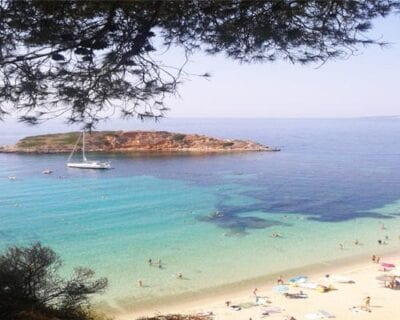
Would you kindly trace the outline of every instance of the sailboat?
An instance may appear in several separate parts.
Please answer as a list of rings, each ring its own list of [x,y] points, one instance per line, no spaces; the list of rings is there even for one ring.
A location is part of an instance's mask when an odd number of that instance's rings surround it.
[[[83,130],[81,135],[79,135],[78,139],[69,157],[67,163],[67,167],[75,168],[88,169],[110,169],[111,167],[111,163],[109,162],[104,162],[92,160],[88,160],[86,157],[85,150],[85,130],[84,132]],[[78,144],[81,137],[82,137],[82,161],[78,162],[71,162],[72,157]]]

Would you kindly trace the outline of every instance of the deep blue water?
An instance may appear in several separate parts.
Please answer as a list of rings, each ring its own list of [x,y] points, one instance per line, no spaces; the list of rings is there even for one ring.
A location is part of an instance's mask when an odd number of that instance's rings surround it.
[[[219,120],[203,119],[168,119],[161,123],[133,123],[135,127],[157,130],[165,129],[180,132],[193,132],[214,135],[218,137],[249,139],[269,145],[281,147],[282,151],[278,153],[258,153],[227,155],[143,155],[138,154],[120,155],[107,155],[106,158],[112,160],[115,169],[109,172],[92,172],[78,171],[73,173],[71,177],[100,177],[105,179],[133,175],[147,175],[165,179],[178,179],[197,185],[219,184],[224,173],[232,175],[231,180],[240,183],[241,175],[250,176],[243,182],[252,186],[251,190],[242,193],[258,201],[254,204],[239,206],[226,204],[224,200],[230,195],[220,193],[217,208],[225,213],[224,218],[230,222],[244,212],[259,209],[269,212],[301,212],[310,218],[320,221],[340,221],[360,217],[390,218],[379,214],[368,211],[373,208],[377,208],[400,198],[400,173],[399,169],[400,151],[400,119],[386,118],[365,118],[363,119],[281,119],[223,119]],[[1,155],[3,176],[21,170],[24,176],[40,175],[40,168],[53,167],[57,172],[52,178],[68,175],[64,167],[65,155],[36,156],[14,155]],[[10,137],[0,138],[0,144],[11,142],[27,134],[20,131],[16,132],[7,132]],[[32,135],[36,131],[49,131],[44,128],[29,128]],[[118,127],[130,128],[129,123],[121,122]],[[224,221],[215,221],[222,225]],[[114,125],[109,123],[107,128]],[[13,165],[7,166],[10,161]]]

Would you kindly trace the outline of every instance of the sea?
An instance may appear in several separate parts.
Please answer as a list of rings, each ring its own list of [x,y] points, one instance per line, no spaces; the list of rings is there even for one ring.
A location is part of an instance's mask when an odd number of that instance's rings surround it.
[[[54,249],[63,260],[61,273],[68,278],[77,266],[92,268],[98,277],[108,277],[109,285],[107,291],[96,299],[111,310],[123,312],[162,301],[175,301],[181,297],[215,292],[225,287],[230,288],[278,274],[289,275],[291,270],[307,270],[312,266],[328,267],[338,261],[399,250],[400,244],[400,118],[393,117],[342,119],[165,119],[159,122],[149,122],[113,120],[100,125],[98,130],[166,130],[175,132],[204,134],[220,138],[245,139],[280,148],[281,152],[258,152],[215,154],[163,153],[89,154],[89,158],[111,160],[113,169],[101,171],[66,168],[67,154],[0,154],[0,249],[15,245],[28,245],[38,241]],[[27,135],[75,130],[59,121],[46,123],[36,127],[28,127],[13,121],[0,122],[0,145],[10,144]],[[54,172],[50,175],[41,174],[46,168]]]

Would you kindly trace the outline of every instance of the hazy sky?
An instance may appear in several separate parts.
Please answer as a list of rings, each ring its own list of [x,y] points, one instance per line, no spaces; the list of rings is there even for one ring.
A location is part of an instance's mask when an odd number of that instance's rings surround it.
[[[206,56],[198,54],[192,58],[186,70],[197,73],[211,72],[212,76],[210,80],[193,77],[179,88],[180,97],[168,99],[167,104],[172,110],[168,113],[168,117],[351,117],[396,115],[400,114],[400,15],[377,21],[372,34],[392,44],[386,48],[372,47],[361,49],[362,53],[347,60],[339,60],[331,61],[319,68],[315,65],[302,66],[280,61],[281,62],[251,65],[241,65],[222,56]]]

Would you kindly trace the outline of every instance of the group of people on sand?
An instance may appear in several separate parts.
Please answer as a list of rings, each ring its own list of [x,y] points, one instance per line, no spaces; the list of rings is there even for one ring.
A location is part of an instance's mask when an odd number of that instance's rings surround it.
[[[365,311],[370,312],[371,312],[371,298],[370,296],[366,296],[368,297],[364,298],[362,303],[358,308]],[[284,283],[284,281],[281,275],[280,275],[277,280],[277,284],[279,285],[283,285]],[[258,290],[256,287],[253,291],[253,295],[257,298],[258,296]],[[287,320],[298,320],[292,316],[288,316],[284,319]],[[226,301],[225,303],[228,308],[231,304],[231,302],[230,301]],[[326,275],[326,277],[329,277],[329,275]],[[251,318],[248,320],[252,320],[252,318]]]
[[[396,278],[396,276],[391,276],[389,281],[385,281],[384,285],[386,285],[384,286],[391,289],[395,289],[399,288],[400,284],[400,280],[399,282]]]
[[[371,258],[372,262],[376,263],[380,263],[380,259],[382,259],[378,256],[374,255],[373,254]]]

